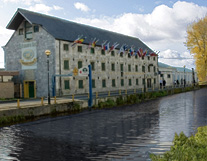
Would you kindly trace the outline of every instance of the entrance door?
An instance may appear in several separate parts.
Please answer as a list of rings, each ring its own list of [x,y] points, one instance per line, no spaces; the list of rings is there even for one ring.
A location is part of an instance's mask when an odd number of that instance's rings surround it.
[[[151,88],[151,79],[147,79],[147,88]]]
[[[29,98],[34,98],[34,82],[29,82]]]
[[[35,81],[24,81],[24,98],[34,98],[35,96]]]

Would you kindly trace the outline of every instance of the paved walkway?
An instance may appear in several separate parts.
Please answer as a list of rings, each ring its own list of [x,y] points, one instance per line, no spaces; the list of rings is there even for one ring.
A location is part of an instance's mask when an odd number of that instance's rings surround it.
[[[20,107],[18,107],[17,101],[13,101],[9,102],[8,101],[4,103],[5,102],[0,102],[0,111],[8,110],[13,109],[22,108],[26,108],[40,106],[42,105],[41,100],[42,99],[32,99],[28,100],[20,100],[20,104],[19,102]],[[72,102],[72,99],[64,98],[65,97],[61,98],[57,98],[56,101],[57,104],[63,103]],[[43,105],[48,105],[48,101],[47,98],[43,100]],[[54,98],[51,99],[51,104],[55,104]],[[78,100],[73,100],[76,101]]]

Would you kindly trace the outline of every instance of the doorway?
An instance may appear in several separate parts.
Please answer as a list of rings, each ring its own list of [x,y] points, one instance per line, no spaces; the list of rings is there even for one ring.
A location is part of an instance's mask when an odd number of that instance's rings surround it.
[[[36,85],[36,82],[32,80],[30,81],[24,81],[24,98],[35,98],[36,96],[36,89],[35,91],[36,87],[35,89]]]
[[[151,79],[147,79],[147,88],[151,88]]]

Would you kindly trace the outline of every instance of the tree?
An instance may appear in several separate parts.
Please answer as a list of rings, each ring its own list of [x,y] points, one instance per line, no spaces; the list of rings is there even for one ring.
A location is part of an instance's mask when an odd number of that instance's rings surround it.
[[[199,80],[203,82],[206,81],[207,81],[207,16],[203,17],[205,18],[200,19],[196,22],[194,22],[188,26],[187,31],[187,38],[186,43],[187,47],[190,52],[194,57],[196,66],[196,70],[198,75]]]

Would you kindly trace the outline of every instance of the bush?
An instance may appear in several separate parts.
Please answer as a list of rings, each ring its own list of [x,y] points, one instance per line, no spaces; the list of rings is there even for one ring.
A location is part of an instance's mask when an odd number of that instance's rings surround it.
[[[175,136],[173,142],[174,145],[172,146],[170,151],[164,153],[164,155],[157,155],[151,154],[150,156],[152,160],[153,161],[166,161],[170,160],[181,161],[206,161],[207,159],[207,126],[203,127],[199,127],[195,136],[188,137],[187,138],[183,132],[179,135],[175,134]]]

